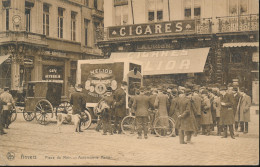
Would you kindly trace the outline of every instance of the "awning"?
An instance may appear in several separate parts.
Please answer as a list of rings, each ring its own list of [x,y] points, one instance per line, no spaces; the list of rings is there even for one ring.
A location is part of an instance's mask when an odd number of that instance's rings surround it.
[[[9,58],[10,55],[3,55],[5,56],[0,56],[0,64],[2,64],[5,60]]]
[[[176,50],[159,51],[147,52],[123,52],[111,53],[111,55],[110,59],[122,59],[135,60],[139,61],[143,63],[143,75],[152,75],[167,74],[190,73],[198,73],[203,72],[207,57],[210,48],[200,48],[196,49]]]
[[[224,42],[223,47],[259,47],[259,43],[257,42],[243,42],[241,43],[225,43]]]

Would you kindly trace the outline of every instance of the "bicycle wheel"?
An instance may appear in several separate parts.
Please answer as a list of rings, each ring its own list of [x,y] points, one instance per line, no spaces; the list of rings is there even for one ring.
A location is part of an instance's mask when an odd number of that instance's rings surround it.
[[[164,136],[165,137],[173,135],[175,132],[175,124],[173,120],[169,117],[165,116],[166,117],[160,117],[156,118],[155,122],[154,120],[154,124],[153,128],[156,134],[156,135],[160,136]]]
[[[85,128],[83,129],[87,129],[91,126],[92,122],[92,118],[91,115],[88,110],[85,110],[83,115],[80,117],[82,117],[81,122],[81,126]]]
[[[135,117],[133,116],[127,116],[125,117],[124,117],[121,124],[121,128],[123,133],[128,135],[133,134],[136,132],[135,119]]]
[[[13,107],[11,111],[11,123],[15,121],[17,117],[17,112],[15,107]]]

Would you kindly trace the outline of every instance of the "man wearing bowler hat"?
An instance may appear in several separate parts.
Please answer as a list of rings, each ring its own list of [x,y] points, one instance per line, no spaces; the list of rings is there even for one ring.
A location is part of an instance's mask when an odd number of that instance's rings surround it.
[[[234,139],[235,139],[234,134],[233,125],[235,121],[234,118],[233,107],[234,103],[233,100],[234,98],[232,94],[226,92],[226,90],[227,90],[225,86],[223,86],[220,88],[221,100],[221,105],[220,120],[222,127],[223,125],[224,135],[223,134],[222,138],[227,138],[227,128],[229,128],[231,138]]]

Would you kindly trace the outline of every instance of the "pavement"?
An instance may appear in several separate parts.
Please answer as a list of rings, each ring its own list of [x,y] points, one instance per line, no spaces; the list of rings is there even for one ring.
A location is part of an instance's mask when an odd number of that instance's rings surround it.
[[[249,124],[249,134],[244,134],[239,132],[235,132],[237,137],[234,140],[229,137],[224,139],[219,136],[209,136],[199,135],[196,137],[192,137],[192,143],[184,145],[179,144],[179,137],[156,137],[150,134],[148,139],[137,139],[137,135],[121,135],[117,134],[104,136],[101,132],[97,132],[94,130],[96,123],[82,133],[77,133],[73,132],[73,125],[63,125],[60,134],[55,123],[51,123],[45,126],[37,124],[36,121],[26,122],[23,118],[22,113],[19,113],[16,121],[5,131],[9,134],[0,136],[0,165],[6,165],[10,166],[17,165],[259,165],[259,115],[255,112],[260,108],[257,106],[251,106],[251,121]]]

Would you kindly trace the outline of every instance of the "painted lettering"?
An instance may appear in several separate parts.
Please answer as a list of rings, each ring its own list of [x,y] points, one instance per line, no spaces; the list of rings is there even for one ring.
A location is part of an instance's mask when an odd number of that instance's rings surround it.
[[[188,59],[184,59],[183,61],[182,59],[179,69],[189,69],[190,67],[190,60]]]
[[[123,27],[120,29],[120,34],[121,36],[125,36],[126,34],[125,29],[127,28]]]
[[[145,34],[149,33],[152,34],[152,31],[150,26],[148,25],[146,28],[144,35]]]
[[[165,70],[173,70],[175,68],[176,62],[177,61],[168,61],[165,67]]]
[[[176,32],[181,32],[182,30],[182,23],[180,22],[179,21],[176,25]]]
[[[142,27],[141,26],[137,26],[136,29],[136,34],[138,35],[142,34]]]
[[[162,33],[161,27],[162,28],[161,24],[156,24],[155,27],[155,33]]]
[[[166,23],[165,26],[165,33],[169,33],[172,32],[171,27],[172,24],[170,23]]]

